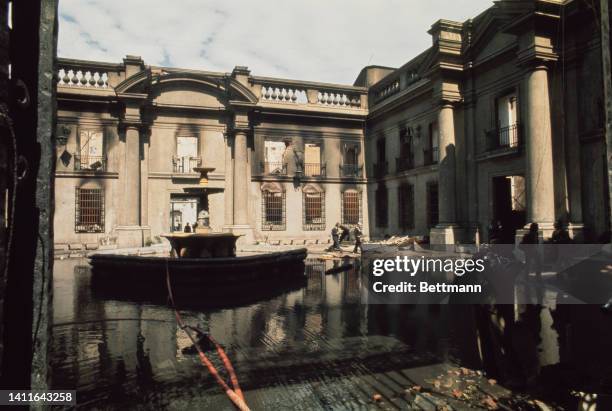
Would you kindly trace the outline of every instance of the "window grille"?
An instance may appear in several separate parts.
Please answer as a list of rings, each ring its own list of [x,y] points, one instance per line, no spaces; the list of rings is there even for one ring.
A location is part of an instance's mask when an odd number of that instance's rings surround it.
[[[399,218],[400,228],[405,230],[414,228],[414,186],[410,184],[404,184],[399,187],[398,192],[399,214]]]
[[[325,230],[325,192],[303,192],[303,230],[308,231],[320,231]]]
[[[432,227],[437,225],[439,221],[438,195],[438,183],[431,183],[427,185],[428,222],[428,226]]]
[[[355,225],[361,222],[361,196],[359,192],[355,191],[344,191],[342,197],[342,205],[341,209],[342,213],[342,217],[341,219],[343,224],[351,225]]]
[[[92,189],[76,188],[75,203],[75,232],[80,233],[97,233],[104,232],[104,193],[102,189]]]
[[[286,228],[285,193],[283,192],[262,191],[262,231],[284,231]]]
[[[388,203],[387,194],[387,189],[385,185],[380,185],[377,189],[375,194],[376,198],[376,225],[379,227],[387,227],[388,223],[388,212],[387,207]]]

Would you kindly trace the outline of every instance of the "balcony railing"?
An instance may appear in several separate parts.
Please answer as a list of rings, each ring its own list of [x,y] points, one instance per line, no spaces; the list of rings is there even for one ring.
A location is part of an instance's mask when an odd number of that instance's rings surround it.
[[[201,158],[192,156],[185,156],[181,157],[173,157],[173,172],[180,174],[190,174],[195,173],[194,168],[201,166]]]
[[[385,161],[383,162],[375,163],[373,166],[374,177],[377,178],[381,178],[388,174],[388,163],[389,162]]]
[[[520,124],[516,123],[508,126],[495,128],[486,132],[487,142],[487,149],[492,150],[500,148],[514,148],[519,146],[521,142],[521,129]]]
[[[424,160],[424,164],[425,166],[435,164],[439,162],[439,152],[438,147],[431,147],[433,148],[425,149],[423,150]]]
[[[106,171],[106,156],[84,156],[78,153],[74,153],[74,170],[101,171]]]
[[[411,153],[410,155],[403,157],[396,158],[396,168],[398,172],[406,171],[414,168],[414,157]]]
[[[359,166],[355,164],[344,164],[340,165],[340,176],[343,177],[362,177],[362,173],[363,169],[362,166]]]
[[[260,162],[260,168],[262,173],[268,175],[287,175],[287,164],[282,162]]]
[[[304,175],[308,177],[324,177],[326,174],[326,167],[325,163],[304,163]]]

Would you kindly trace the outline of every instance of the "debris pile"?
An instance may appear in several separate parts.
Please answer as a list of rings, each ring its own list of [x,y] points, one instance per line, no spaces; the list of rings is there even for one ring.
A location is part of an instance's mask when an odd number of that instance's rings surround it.
[[[419,244],[423,244],[424,240],[425,240],[423,236],[395,236],[395,235],[383,240],[377,241],[371,241],[374,243],[388,245],[392,245],[400,247],[418,246]]]

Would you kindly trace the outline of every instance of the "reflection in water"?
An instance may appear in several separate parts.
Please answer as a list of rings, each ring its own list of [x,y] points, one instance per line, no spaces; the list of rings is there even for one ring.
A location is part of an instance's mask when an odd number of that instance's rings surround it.
[[[570,405],[569,388],[603,394],[611,391],[612,321],[595,307],[562,305],[527,306],[367,305],[367,291],[358,264],[347,271],[331,275],[324,274],[335,265],[333,261],[309,260],[306,266],[306,285],[250,305],[221,309],[188,309],[180,311],[186,322],[209,332],[225,349],[233,362],[252,409],[330,409],[369,408],[372,392],[400,392],[415,382],[406,370],[424,370],[436,364],[457,363],[474,368],[481,368],[509,384],[528,386],[543,376],[557,389],[549,393],[542,384],[540,394]],[[54,328],[52,362],[52,383],[54,388],[77,388],[80,406],[168,408],[234,409],[192,352],[191,341],[176,325],[172,311],[164,304],[104,298],[92,293],[90,268],[82,260],[55,261],[54,298]]]

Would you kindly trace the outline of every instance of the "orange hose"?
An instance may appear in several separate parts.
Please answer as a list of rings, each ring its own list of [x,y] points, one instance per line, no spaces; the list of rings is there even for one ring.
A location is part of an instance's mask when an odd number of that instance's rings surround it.
[[[168,259],[166,259],[166,282],[169,298],[175,313],[175,317],[179,326],[187,335],[197,349],[201,363],[205,366],[216,381],[223,389],[228,397],[237,408],[242,411],[251,411],[246,403],[242,392],[239,386],[237,377],[230,361],[222,347],[208,334],[204,334],[216,347],[219,354],[229,374],[233,389],[229,387],[225,381],[220,376],[218,371],[212,362],[208,359],[195,339],[187,329],[192,327],[185,325],[180,314],[176,308],[174,297],[170,281]]]

